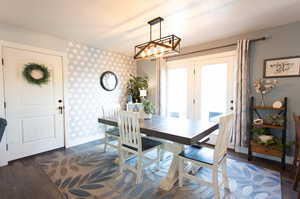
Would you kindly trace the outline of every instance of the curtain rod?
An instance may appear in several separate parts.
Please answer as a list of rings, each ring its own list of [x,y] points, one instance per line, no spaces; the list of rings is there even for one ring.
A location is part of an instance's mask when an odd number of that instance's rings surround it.
[[[224,46],[219,46],[211,48],[204,49],[190,52],[185,53],[171,56],[167,57],[166,58],[166,59],[170,58],[183,56],[197,53],[209,51],[218,49],[223,48],[235,46],[238,44],[236,43],[231,43],[233,44],[222,45]],[[267,39],[267,37],[265,36],[263,37],[258,38],[254,39],[251,39],[250,42],[262,41]]]

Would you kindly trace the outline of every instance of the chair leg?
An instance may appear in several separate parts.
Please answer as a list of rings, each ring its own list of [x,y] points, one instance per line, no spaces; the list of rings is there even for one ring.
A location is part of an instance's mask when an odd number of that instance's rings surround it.
[[[104,147],[104,152],[106,152],[107,148],[108,137],[106,133],[105,132],[105,137],[104,142],[105,140]]]
[[[142,182],[143,178],[143,164],[142,166],[143,156],[141,155],[138,156],[137,171],[136,184],[138,184]]]
[[[163,161],[164,158],[165,150],[162,144],[160,147],[160,161]]]
[[[157,149],[157,154],[156,167],[157,171],[161,170],[160,169],[160,152],[161,154],[160,146],[158,146]]]
[[[119,159],[119,164],[120,174],[123,175],[123,171],[124,167],[123,169],[124,165],[123,166],[124,162],[124,152],[120,147],[119,154],[120,154]]]
[[[296,192],[298,184],[298,183],[300,176],[300,166],[298,166],[296,170],[296,174],[294,180],[293,188]]]
[[[218,167],[214,167],[216,168],[213,168],[213,178],[212,180],[213,188],[215,196],[214,198],[219,199],[220,199],[219,185],[218,180]]]
[[[183,174],[184,170],[183,166],[184,164],[184,160],[182,158],[178,158],[179,160],[178,159],[179,165],[179,177],[178,175],[179,181],[179,187],[182,187],[183,185]]]
[[[118,154],[120,160],[121,154],[121,143],[119,139],[118,142]],[[119,164],[120,164],[120,163],[119,162]]]
[[[227,160],[225,159],[222,164],[222,178],[223,178],[222,180],[224,184],[224,187],[228,189],[229,190],[230,190],[228,177],[227,170]]]
[[[293,166],[294,165],[295,168],[297,165],[298,159],[300,150],[299,149],[300,146],[297,146],[300,144],[296,145],[295,149],[296,147],[295,151],[294,156]]]

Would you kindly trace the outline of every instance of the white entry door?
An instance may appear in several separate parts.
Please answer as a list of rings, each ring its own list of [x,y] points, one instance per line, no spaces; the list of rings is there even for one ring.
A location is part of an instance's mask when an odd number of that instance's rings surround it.
[[[6,104],[6,116],[8,123],[7,129],[8,159],[12,160],[59,148],[64,146],[64,131],[63,96],[63,78],[62,74],[63,60],[62,56],[53,55],[21,49],[7,47],[3,47],[4,69],[5,98]],[[49,82],[40,86],[28,83],[22,75],[23,68],[26,63],[36,63],[45,65],[48,69],[50,73]]]

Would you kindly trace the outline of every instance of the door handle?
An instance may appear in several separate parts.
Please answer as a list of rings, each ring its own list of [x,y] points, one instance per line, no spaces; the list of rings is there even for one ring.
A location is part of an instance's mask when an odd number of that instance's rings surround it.
[[[60,112],[60,114],[63,114],[63,106],[59,106],[58,108]]]

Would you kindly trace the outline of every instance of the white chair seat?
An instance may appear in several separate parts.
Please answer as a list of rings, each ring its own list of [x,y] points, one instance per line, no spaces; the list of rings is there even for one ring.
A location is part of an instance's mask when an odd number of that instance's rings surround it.
[[[184,158],[193,160],[201,162],[208,164],[213,165],[214,149],[208,148],[209,147],[192,146],[188,146],[184,151],[179,154],[179,156]]]
[[[149,139],[145,137],[143,137],[141,138],[142,142],[142,151],[147,151],[160,145],[161,145],[161,142],[155,140]],[[132,150],[138,151],[138,149],[127,145],[123,144],[123,146],[128,148]]]

